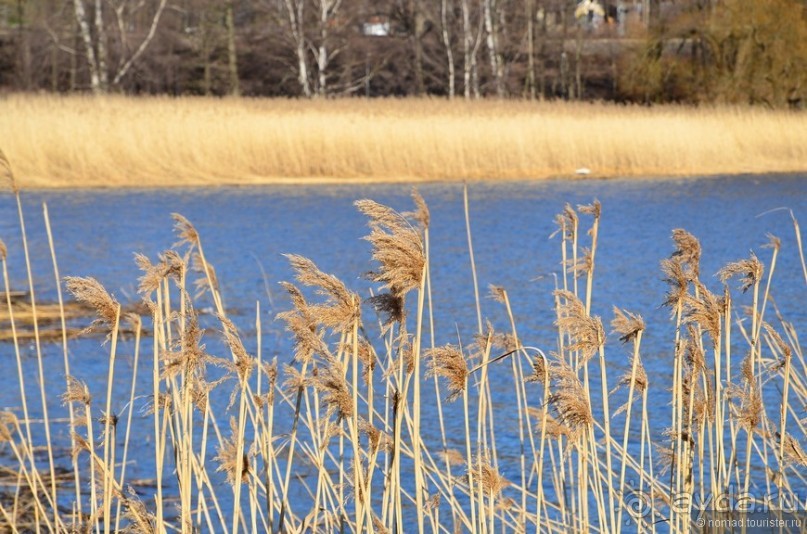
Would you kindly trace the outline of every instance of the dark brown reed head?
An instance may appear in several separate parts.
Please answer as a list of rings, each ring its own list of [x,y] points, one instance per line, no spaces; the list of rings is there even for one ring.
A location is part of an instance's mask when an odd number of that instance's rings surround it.
[[[576,263],[573,262],[573,259],[569,260],[572,265],[571,269],[577,279],[578,278],[582,277],[592,272],[594,264],[592,250],[587,247],[583,247]]]
[[[337,277],[325,273],[318,269],[315,263],[309,259],[298,255],[285,254],[295,272],[296,278],[299,283],[308,287],[313,287],[319,295],[324,296],[326,300],[325,304],[309,305],[308,310],[312,318],[324,326],[341,331],[353,329],[354,322],[360,318],[360,305],[361,299],[354,293],[348,290],[344,284]]]
[[[104,288],[96,279],[89,277],[84,278],[80,277],[64,277],[68,291],[79,301],[86,304],[95,309],[98,318],[84,332],[92,331],[95,328],[102,325],[110,332],[116,327],[120,305]]]
[[[360,418],[359,423],[359,431],[367,437],[370,453],[376,453],[382,450],[392,450],[392,441],[388,435],[365,419]]]
[[[719,343],[721,330],[721,317],[724,310],[723,303],[712,293],[696,279],[695,284],[698,289],[699,297],[690,295],[686,295],[684,302],[684,312],[685,322],[690,323],[696,323],[705,331],[709,334],[714,344]]]
[[[412,188],[411,197],[415,205],[415,210],[412,212],[405,213],[404,216],[408,217],[417,222],[422,229],[425,230],[429,228],[430,224],[430,211],[425,201],[419,192],[417,188]]]
[[[706,370],[706,356],[697,330],[693,323],[687,324],[687,332],[688,336],[685,340],[683,346],[685,360],[689,367],[691,372],[698,374]]]
[[[153,514],[150,513],[133,488],[130,485],[127,489],[127,495],[123,496],[121,500],[125,510],[124,516],[130,522],[121,532],[128,534],[156,534],[156,520]]]
[[[180,240],[176,245],[187,244],[193,247],[198,247],[200,243],[200,238],[196,229],[190,221],[179,213],[172,213],[171,217],[174,221],[174,228],[176,233]]]
[[[745,292],[761,280],[764,273],[764,265],[752,251],[749,258],[730,263],[723,267],[717,274],[721,281],[725,283],[731,278],[738,277],[740,282],[740,289]]]
[[[313,386],[320,392],[322,405],[327,409],[328,416],[336,415],[339,421],[352,417],[353,409],[353,400],[349,386],[345,378],[344,366],[336,358],[326,358],[325,365],[317,368],[317,372],[311,379]]]
[[[205,351],[205,346],[201,343],[202,333],[198,320],[198,316],[191,307],[185,317],[185,326],[180,338],[178,350],[171,351],[164,354],[163,378],[171,378],[184,373],[188,377],[201,377],[204,373],[205,365],[210,361],[210,357]]]
[[[406,316],[405,299],[401,296],[388,292],[382,292],[369,298],[366,300],[373,308],[379,316],[386,332],[389,327],[395,323],[403,323]]]
[[[567,426],[573,431],[594,424],[594,419],[590,407],[588,393],[580,381],[575,371],[565,363],[560,362],[552,366],[551,375],[555,383],[554,391],[549,397],[549,405],[553,410],[558,421]]]
[[[369,220],[370,234],[364,238],[373,245],[373,258],[379,265],[378,271],[369,273],[369,277],[372,281],[380,283],[395,295],[402,296],[409,291],[420,287],[424,275],[425,257],[424,245],[419,232],[402,215],[388,207],[370,200],[360,200],[354,204]]]
[[[491,284],[489,287],[489,297],[498,302],[504,304],[507,302],[507,295],[506,291],[504,287]]]
[[[230,368],[237,375],[239,382],[243,384],[247,382],[256,363],[254,358],[248,354],[243,344],[236,328],[232,321],[226,317],[219,315],[218,318],[222,325],[224,339],[233,356],[233,361]]]
[[[326,353],[327,349],[317,328],[317,323],[310,306],[299,289],[291,283],[281,282],[282,287],[288,291],[294,309],[277,314],[277,319],[285,322],[287,331],[291,333],[294,339],[294,360],[303,363],[310,362],[316,353]]]
[[[593,216],[595,220],[601,218],[602,207],[600,202],[596,198],[591,204],[585,205],[578,205],[578,211],[583,214]]]
[[[570,239],[573,238],[579,224],[579,218],[576,212],[569,203],[566,203],[563,210],[561,214],[560,214],[564,221],[564,224],[566,228],[567,234]]]
[[[572,351],[580,351],[584,360],[590,359],[605,342],[605,335],[602,323],[598,317],[591,317],[585,310],[583,303],[572,292],[558,289],[555,293],[559,303],[558,314],[556,324],[562,333],[570,336],[572,342],[568,349]]]
[[[757,431],[764,415],[762,397],[758,387],[755,382],[751,382],[736,395],[739,401],[739,405],[736,409],[735,418],[749,433]]]
[[[475,481],[482,486],[484,493],[495,497],[499,496],[505,488],[511,484],[506,478],[499,473],[495,466],[491,464],[487,454],[479,454],[473,460],[473,465],[468,469],[472,474]]]
[[[77,402],[81,404],[87,405],[91,403],[91,396],[88,388],[85,382],[79,380],[72,376],[68,375],[66,378],[67,385],[66,390],[62,396],[63,405],[73,402]]]
[[[781,245],[781,239],[771,233],[767,233],[768,242],[762,248],[768,248],[772,249],[776,252],[780,251]]]
[[[638,335],[645,330],[645,324],[643,318],[639,315],[624,311],[615,306],[613,307],[614,317],[611,324],[613,329],[620,337],[621,342],[626,343],[637,338]]]
[[[234,485],[238,482],[243,483],[247,481],[250,470],[249,460],[247,454],[243,451],[243,447],[239,450],[239,441],[243,443],[243,439],[239,440],[239,430],[237,426],[235,418],[231,417],[230,421],[231,435],[229,439],[223,437],[221,445],[218,448],[218,454],[215,459],[220,463],[216,472],[225,472],[229,484]],[[241,458],[240,472],[237,473],[239,455]]]
[[[783,435],[779,432],[776,433],[777,438],[784,441],[783,447],[785,458],[792,463],[803,467],[807,467],[807,455],[798,440],[788,434]]]
[[[218,292],[220,289],[219,283],[215,267],[202,259],[202,255],[197,252],[191,255],[191,268],[193,272],[201,274],[194,280],[193,284],[196,290],[195,295],[197,298],[206,293],[212,290]]]
[[[778,332],[767,322],[763,321],[762,324],[771,342],[781,356],[780,360],[773,366],[773,370],[778,370],[784,367],[792,358],[792,350],[789,344],[785,342]]]
[[[699,241],[695,236],[683,229],[673,229],[672,238],[676,247],[670,258],[677,261],[686,266],[687,272],[687,277],[693,280],[698,278],[699,274],[701,254],[701,246]]]
[[[538,354],[533,358],[532,369],[532,373],[525,378],[525,382],[534,382],[543,384],[547,384],[549,379],[549,367],[546,358],[543,354]]]
[[[661,269],[664,276],[663,282],[667,283],[669,288],[662,306],[666,306],[671,308],[671,313],[675,313],[679,306],[683,305],[684,299],[687,294],[690,279],[684,268],[684,264],[676,259],[665,259],[661,261]]]
[[[633,376],[632,360],[631,366],[620,378],[616,387],[612,393],[617,389],[621,387],[630,388],[632,382],[633,384],[635,397],[640,395],[648,388],[648,379],[647,374],[641,359],[637,359],[636,366],[635,376]],[[635,399],[628,399],[628,401],[614,412],[614,416],[618,415],[627,410],[628,405]]]
[[[425,355],[427,362],[427,376],[437,376],[445,379],[447,383],[448,395],[447,399],[450,403],[462,395],[467,386],[468,369],[466,361],[460,349],[453,345],[447,345],[428,350]]]

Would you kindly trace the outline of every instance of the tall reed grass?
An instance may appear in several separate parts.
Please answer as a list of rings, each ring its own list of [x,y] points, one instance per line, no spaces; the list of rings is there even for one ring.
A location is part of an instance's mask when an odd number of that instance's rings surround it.
[[[500,101],[450,102],[439,100],[344,100],[312,101],[240,99],[17,96],[0,97],[0,144],[15,163],[23,187],[154,187],[220,184],[411,181],[497,179],[531,179],[574,176],[577,169],[588,168],[594,176],[648,177],[807,171],[807,123],[801,113],[747,108],[696,108],[673,106],[641,107],[604,104],[540,103]]]
[[[97,320],[89,327],[104,335],[108,361],[106,388],[91,390],[79,376],[66,338],[62,341],[65,384],[30,383],[25,368],[44,365],[40,351],[32,363],[20,357],[20,340],[13,338],[21,408],[0,413],[0,459],[7,490],[0,491],[0,528],[6,531],[155,532],[495,532],[502,531],[581,532],[688,532],[698,527],[693,511],[711,495],[714,508],[742,496],[759,504],[764,496],[777,495],[773,505],[805,508],[799,496],[807,485],[804,406],[807,401],[807,367],[795,326],[777,310],[770,286],[781,244],[775,237],[756,255],[728,264],[720,273],[721,286],[712,293],[700,276],[700,241],[683,229],[673,231],[674,252],[661,263],[670,291],[658,300],[669,307],[676,332],[670,340],[670,383],[649,383],[642,358],[643,318],[616,307],[609,327],[628,348],[629,370],[621,377],[608,376],[623,349],[607,344],[608,322],[591,314],[600,219],[607,216],[607,205],[565,206],[556,219],[561,268],[555,293],[557,344],[540,349],[521,337],[505,287],[490,288],[495,308],[485,311],[505,318],[510,328],[498,332],[483,323],[481,292],[475,290],[479,323],[474,341],[435,347],[429,245],[430,214],[424,200],[414,192],[414,211],[402,213],[368,199],[355,204],[367,219],[372,250],[371,296],[359,295],[306,257],[287,255],[296,279],[283,283],[292,307],[279,315],[292,341],[292,351],[268,362],[262,352],[260,304],[255,309],[256,343],[247,344],[225,308],[211,257],[205,255],[204,238],[184,216],[174,215],[178,244],[153,258],[138,255],[139,291],[150,314],[122,316],[120,303],[92,278],[63,278],[73,297],[96,310]],[[32,406],[58,390],[70,414],[67,422],[31,419]],[[135,491],[129,470],[135,447],[154,458],[151,489]],[[212,306],[216,325],[226,352],[216,355],[207,352],[198,310]],[[512,396],[507,400],[491,396],[489,369],[502,365],[511,372]],[[136,391],[146,391],[150,402],[140,435],[132,431]],[[669,413],[648,413],[648,390],[665,390],[670,399]],[[15,333],[6,262],[23,262],[0,245],[7,310]],[[73,454],[61,460],[50,432],[68,427]],[[54,277],[61,279],[47,209],[43,207]],[[518,458],[500,456],[496,444],[505,438],[519,442]],[[446,435],[445,417],[462,420],[463,435]],[[114,387],[124,365],[135,367],[127,388]],[[498,424],[503,407],[518,414],[513,428]],[[466,200],[470,269],[474,271],[472,223]],[[628,391],[623,406],[608,406],[615,388]],[[751,294],[749,307],[737,310],[737,290]],[[424,387],[435,388],[436,407],[427,402]],[[141,345],[141,326],[147,325],[152,339]],[[121,338],[122,323],[130,324],[133,338]],[[426,438],[424,420],[441,434]],[[19,231],[27,242],[21,201]],[[368,336],[372,323],[379,324],[380,337]],[[289,432],[278,431],[279,421],[291,422]]]

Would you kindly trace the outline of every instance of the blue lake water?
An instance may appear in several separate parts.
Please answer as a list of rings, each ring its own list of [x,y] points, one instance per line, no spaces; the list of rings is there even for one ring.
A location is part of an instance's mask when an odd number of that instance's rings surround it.
[[[593,294],[593,312],[609,325],[614,305],[642,315],[648,325],[641,350],[649,378],[651,413],[668,422],[674,329],[668,310],[660,308],[666,290],[658,263],[672,252],[671,230],[682,227],[699,238],[703,248],[701,276],[711,291],[723,291],[714,273],[727,262],[745,258],[753,249],[767,265],[771,251],[763,248],[769,231],[783,240],[771,292],[783,316],[803,332],[807,318],[803,304],[806,290],[789,213],[775,208],[788,207],[803,224],[807,219],[807,174],[658,180],[585,180],[469,184],[471,226],[480,290],[484,296],[490,283],[507,289],[522,342],[549,352],[556,349],[553,304],[554,274],[560,274],[560,240],[549,236],[555,231],[554,217],[567,202],[575,206],[598,198],[603,208]],[[290,340],[273,316],[289,306],[277,282],[293,278],[282,252],[310,256],[322,270],[335,274],[361,294],[369,296],[370,284],[359,276],[372,268],[366,221],[353,206],[355,199],[370,198],[403,211],[412,209],[408,186],[382,185],[107,191],[103,190],[27,192],[23,196],[38,298],[42,301],[55,299],[55,285],[42,215],[42,202],[48,204],[61,275],[94,276],[123,303],[136,300],[138,271],[132,253],[140,252],[152,258],[175,243],[170,213],[184,214],[199,230],[207,258],[216,268],[226,309],[230,310],[250,351],[255,347],[255,303],[261,302],[263,329],[263,356],[287,363],[291,360]],[[431,264],[436,344],[471,342],[477,323],[465,228],[462,184],[428,184],[418,188],[431,208]],[[490,368],[499,459],[504,476],[519,481],[517,418],[509,363]],[[98,399],[104,398],[108,350],[95,339],[70,342],[73,373],[86,381]],[[8,244],[12,289],[24,289],[27,284],[14,199],[7,195],[0,198],[0,238]],[[46,381],[54,390],[50,403],[51,417],[65,417],[58,396],[64,383],[60,345],[44,345]],[[612,334],[606,345],[611,385],[627,368],[629,351]],[[115,407],[122,411],[127,400],[130,345],[123,344]],[[483,297],[482,314],[498,328],[507,329],[507,317],[500,303]],[[151,478],[152,457],[137,449],[130,468],[133,478]],[[0,407],[20,406],[16,380],[0,390]],[[423,415],[426,444],[440,443],[435,412]],[[460,417],[448,418],[453,447],[464,451]],[[2,370],[10,375],[15,369],[11,344],[1,344]],[[30,389],[36,383],[33,346],[26,347]],[[55,426],[56,442],[67,444],[67,425]],[[278,433],[289,430],[288,412],[277,421]],[[148,360],[140,393],[149,391]],[[219,346],[215,333],[205,338],[210,350]],[[748,304],[751,298],[734,291],[737,304]],[[622,404],[626,394],[617,392],[610,406]],[[146,429],[152,420],[136,413]],[[459,402],[447,409],[461,416]],[[366,310],[367,323],[373,323],[372,311]],[[665,425],[655,427],[657,439]],[[590,219],[581,217],[584,229]]]

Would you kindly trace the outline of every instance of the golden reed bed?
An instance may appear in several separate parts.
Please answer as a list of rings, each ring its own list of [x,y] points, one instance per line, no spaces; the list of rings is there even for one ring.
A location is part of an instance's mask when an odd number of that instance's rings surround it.
[[[0,98],[0,143],[25,187],[99,187],[216,185],[229,184],[516,179],[573,176],[578,168],[590,168],[593,176],[631,176],[640,177],[807,171],[807,122],[803,113],[740,108],[637,107],[601,104],[535,103],[517,101],[373,100],[300,101],[296,100],[177,98],[11,96]]]

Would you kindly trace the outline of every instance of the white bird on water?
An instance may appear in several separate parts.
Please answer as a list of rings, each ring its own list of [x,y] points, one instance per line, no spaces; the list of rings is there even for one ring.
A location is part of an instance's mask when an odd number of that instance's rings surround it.
[[[590,175],[592,171],[589,168],[583,167],[579,168],[574,172],[578,175]]]

